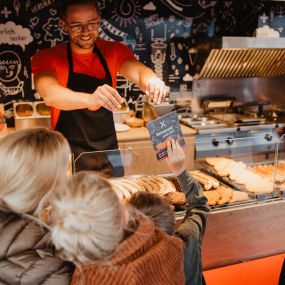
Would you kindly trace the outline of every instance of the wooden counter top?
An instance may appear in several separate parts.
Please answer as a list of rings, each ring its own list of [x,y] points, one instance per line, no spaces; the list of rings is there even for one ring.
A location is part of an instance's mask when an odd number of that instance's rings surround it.
[[[128,131],[124,132],[117,132],[117,136],[118,142],[123,142],[128,141],[128,142],[132,141],[149,140],[150,140],[149,132],[148,131],[146,127],[142,127],[138,128],[130,128]],[[197,132],[193,129],[189,127],[182,125],[181,126],[182,132],[185,137],[188,136],[194,136],[196,133]]]
[[[138,128],[130,128],[128,131],[124,132],[117,132],[117,136],[118,142],[124,142],[128,141],[128,142],[132,141],[149,140],[150,140],[150,138],[149,133],[146,127],[142,127]],[[194,136],[196,133],[197,132],[193,129],[189,127],[182,125],[181,126],[182,132],[185,137]],[[16,129],[12,128],[8,128],[8,133],[12,132]]]

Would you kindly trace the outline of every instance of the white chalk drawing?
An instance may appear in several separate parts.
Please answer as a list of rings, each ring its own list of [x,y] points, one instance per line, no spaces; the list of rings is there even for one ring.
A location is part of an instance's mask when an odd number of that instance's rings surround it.
[[[3,8],[4,9],[0,11],[0,13],[2,16],[3,14],[6,19],[10,16],[11,12],[12,13],[11,9],[10,11],[6,6]]]
[[[31,26],[34,27],[39,23],[39,17],[34,17],[30,19]]]
[[[206,9],[210,7],[214,7],[218,1],[213,1],[199,0],[198,3],[203,9]]]
[[[193,47],[194,48],[190,48],[188,51],[188,52],[190,63],[193,66],[197,65],[196,64],[198,52],[198,49]]]
[[[133,84],[133,83],[125,78],[120,74],[117,74],[117,89],[122,90],[123,92],[123,97],[126,98],[127,98],[128,91],[130,91]]]
[[[63,30],[59,23],[60,18],[58,17],[54,18],[49,18],[47,23],[43,25],[43,29],[45,32],[44,39],[46,42],[50,42],[52,47],[56,45],[57,42],[62,42],[64,37],[63,36]]]
[[[99,31],[100,38],[102,38],[106,40],[114,40],[124,42],[126,42],[127,37],[127,33],[124,32],[114,26],[105,19],[103,19],[101,20],[101,24],[100,33]]]
[[[34,33],[34,37],[37,39],[39,39],[41,36],[42,35],[38,33]]]
[[[24,66],[24,70],[23,74],[27,80],[29,78],[29,74],[26,66]]]
[[[265,13],[262,13],[264,14],[259,17],[263,24],[266,24],[269,18],[268,15],[267,17]]]
[[[31,36],[31,32],[28,28],[24,28],[20,25],[16,25],[13,21],[9,21],[4,24],[0,24],[0,43],[3,44],[13,45],[17,45],[21,46],[23,50],[25,50],[25,46],[29,45],[33,40],[33,37]]]
[[[270,20],[273,21],[275,13],[275,11],[274,7],[271,7],[270,10]]]
[[[137,18],[141,15],[141,6],[137,0],[120,0],[122,1],[117,1],[114,3],[115,5],[111,13],[113,13],[112,14],[111,18],[118,22],[120,27],[126,27],[137,22]]]
[[[151,42],[152,40],[151,47],[151,60],[154,65],[154,70],[156,74],[159,78],[163,80],[163,64],[165,63],[166,57],[166,50],[167,46],[166,41],[166,25],[162,25],[164,26],[157,27],[156,29],[152,28],[151,31]],[[161,30],[163,30],[162,34]]]
[[[34,94],[34,98],[37,100],[43,99],[42,98],[39,93],[35,92]]]
[[[100,11],[106,8],[106,1],[104,0],[102,0],[98,2],[99,8]]]
[[[21,5],[19,0],[14,0],[14,8],[16,12],[17,16],[19,16],[19,13]]]
[[[193,81],[193,77],[188,73],[187,72],[183,78],[183,82],[184,81],[188,82]]]
[[[15,52],[9,51],[5,51],[0,53],[0,95],[3,96],[10,96],[19,94],[20,93],[24,98],[23,86],[24,88],[24,82],[19,79],[19,74],[21,70],[21,62],[19,57]]]
[[[54,16],[57,14],[57,11],[51,8],[50,10],[49,10],[51,15]]]
[[[149,17],[146,17],[144,20],[145,25],[146,29],[148,29],[152,27],[157,26],[163,23],[164,21],[163,17],[159,16],[159,14],[154,14]]]
[[[172,62],[173,61],[175,60],[177,56],[176,53],[175,46],[174,42],[171,42],[170,44],[171,50],[170,58]]]
[[[282,5],[278,4],[276,6],[276,13],[278,16],[282,16],[285,12],[285,6],[280,6]]]
[[[14,113],[13,104],[15,101],[16,100],[12,100],[10,101],[9,101],[5,103],[4,104],[5,114],[5,118],[8,119],[12,118],[14,117]]]
[[[207,24],[203,22],[199,23],[194,29],[193,27],[193,34],[202,33],[207,33],[208,29],[208,24]]]
[[[193,18],[186,18],[188,17],[184,18],[182,22],[183,22],[184,27],[192,28],[193,22]]]
[[[136,40],[133,42],[135,42],[133,46],[133,51],[135,50],[139,51],[137,50],[146,50],[146,45],[144,41],[143,41],[144,39],[143,34],[138,26],[135,29],[135,34]]]
[[[143,10],[154,11],[158,10],[157,9],[157,8],[153,2],[150,2],[146,4],[143,8]]]
[[[27,0],[25,7],[25,10],[28,11],[31,5],[31,4],[30,0]]]
[[[129,101],[127,102],[130,103],[134,103],[135,105],[135,111],[138,112],[142,112],[144,107],[144,103],[148,100],[146,95],[144,94],[140,94],[137,99],[138,100],[133,101],[131,97]]]
[[[188,1],[182,0],[161,0],[162,4],[163,3],[169,8],[176,14],[183,18],[201,18],[206,12],[206,10],[201,7],[204,5],[207,5],[205,4],[210,2],[209,1],[199,1],[200,2],[189,0]],[[213,4],[209,5],[214,5],[212,2],[216,2],[214,1],[210,1]],[[201,2],[205,2],[206,3],[204,4]],[[203,4],[201,5],[198,4]]]
[[[49,6],[55,1],[51,0],[43,0],[39,3],[37,3],[32,7],[31,8],[32,13],[36,13],[43,9],[44,9]]]

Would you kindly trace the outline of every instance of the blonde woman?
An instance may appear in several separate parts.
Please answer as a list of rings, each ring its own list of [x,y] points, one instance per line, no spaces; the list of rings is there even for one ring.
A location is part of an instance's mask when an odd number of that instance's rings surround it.
[[[35,128],[13,132],[0,140],[0,255],[0,284],[48,284],[52,285],[59,284],[69,284],[73,269],[72,265],[55,257],[53,248],[50,244],[50,237],[49,228],[36,217],[37,213],[43,208],[48,200],[48,196],[66,175],[69,168],[70,148],[64,137],[59,133],[42,128]]]
[[[111,184],[106,179],[91,172],[78,172],[70,178],[66,185],[54,193],[55,197],[51,198],[52,204],[51,218],[52,224],[52,240],[61,258],[74,262],[77,266],[72,281],[73,285],[81,284],[88,285],[107,285],[111,284],[142,285],[156,284],[157,285],[184,284],[183,259],[183,241],[176,237],[170,236],[156,228],[153,222],[141,213],[123,205],[112,188]]]

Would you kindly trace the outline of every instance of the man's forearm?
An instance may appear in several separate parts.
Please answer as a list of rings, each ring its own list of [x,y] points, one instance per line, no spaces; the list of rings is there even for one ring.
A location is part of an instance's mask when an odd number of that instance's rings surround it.
[[[40,93],[40,94],[43,98],[45,102],[48,106],[51,106],[61,110],[69,110],[84,109],[90,107],[90,99],[91,95],[86,93],[79,92],[75,92],[69,89],[62,86],[53,84],[53,85],[49,86],[48,90],[46,90]]]
[[[37,91],[41,97],[45,100],[45,103],[49,106],[55,107],[61,110],[71,110],[89,108],[92,102],[92,98],[91,94],[80,92],[75,92],[65,87],[60,85],[56,78],[55,74],[51,72],[43,72],[39,74],[36,74],[34,78],[35,82],[35,86]]]

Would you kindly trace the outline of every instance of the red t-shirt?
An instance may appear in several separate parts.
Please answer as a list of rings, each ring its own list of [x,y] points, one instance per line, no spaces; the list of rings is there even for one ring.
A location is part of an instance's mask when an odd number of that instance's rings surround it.
[[[67,86],[69,68],[68,64],[66,43],[61,43],[51,48],[40,50],[36,52],[32,59],[32,73],[35,74],[42,72],[49,71],[55,73],[58,82],[63,86]],[[112,78],[112,84],[115,89],[116,87],[116,76],[122,64],[126,59],[135,58],[131,50],[125,45],[119,42],[102,40],[103,39],[96,39],[96,44],[106,61]],[[78,54],[73,52],[73,72],[85,74],[98,78],[105,78],[105,71],[98,57],[95,53],[85,54]],[[52,107],[51,116],[52,127],[55,128],[60,112],[60,110]]]

